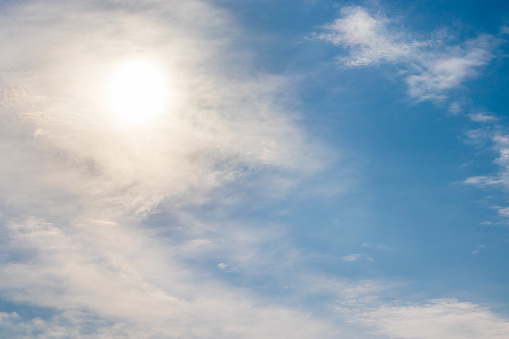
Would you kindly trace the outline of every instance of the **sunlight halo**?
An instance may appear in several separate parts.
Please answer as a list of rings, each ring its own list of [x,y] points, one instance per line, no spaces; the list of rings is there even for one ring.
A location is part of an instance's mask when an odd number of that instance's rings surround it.
[[[117,119],[123,122],[133,124],[140,124],[152,121],[164,111],[167,105],[168,93],[168,89],[163,72],[153,65],[149,63],[141,61],[126,62],[119,66],[114,75],[110,85],[110,102]]]

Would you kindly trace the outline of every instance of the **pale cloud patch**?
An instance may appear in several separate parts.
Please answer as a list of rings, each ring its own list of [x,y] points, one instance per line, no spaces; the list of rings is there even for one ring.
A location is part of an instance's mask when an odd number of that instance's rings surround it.
[[[315,38],[330,42],[338,46],[342,46],[349,50],[349,56],[338,58],[339,63],[347,67],[359,67],[389,63],[399,65],[408,87],[408,94],[417,101],[431,100],[436,101],[441,101],[447,98],[449,91],[458,87],[466,80],[477,76],[479,67],[486,65],[494,58],[493,50],[502,42],[494,36],[485,34],[456,46],[445,46],[443,39],[436,38],[424,39],[414,36],[403,28],[397,27],[395,22],[380,13],[372,14],[366,9],[362,7],[346,7],[341,12],[341,17],[337,19],[331,24],[324,26],[325,33],[316,34]]]
[[[9,313],[4,312],[0,314],[0,333],[7,338],[32,338],[49,339],[80,338],[85,339],[138,338],[142,339],[155,338],[162,338],[162,336],[153,333],[148,329],[138,329],[126,323],[117,323],[99,322],[92,331],[87,327],[94,323],[94,319],[85,313],[73,312],[68,312],[61,315],[55,316],[50,319],[43,319],[39,318],[25,319],[15,312]]]
[[[494,339],[505,339],[509,330],[509,322],[505,319],[499,317],[486,308],[472,303],[458,301],[454,299],[437,299],[425,304],[408,305],[404,306],[385,305],[358,315],[355,321],[375,328],[374,333],[394,338],[410,339],[475,339],[479,338]]]
[[[499,156],[493,162],[498,165],[499,169],[495,175],[487,176],[475,176],[467,178],[463,183],[485,188],[492,186],[496,186],[509,187],[509,136],[502,134],[495,134],[484,131],[480,131],[483,132],[482,138],[489,137],[493,144],[493,148],[497,151]],[[505,216],[504,211],[498,214]]]
[[[470,130],[465,133],[468,138],[470,139],[469,142],[476,143],[481,143],[487,140],[488,140],[492,139],[493,135],[491,131],[490,131],[485,128],[480,128],[476,129]]]
[[[485,35],[467,42],[465,47],[460,47],[452,48],[441,55],[434,55],[422,61],[424,67],[422,71],[417,74],[411,75],[405,79],[409,87],[409,95],[420,101],[427,100],[444,100],[447,96],[447,91],[457,87],[467,79],[475,77],[478,73],[477,68],[487,64],[494,57],[491,51],[495,45],[493,36]]]
[[[507,206],[506,208],[502,208],[498,209],[498,214],[503,217],[509,217],[509,209]]]
[[[361,261],[371,261],[374,259],[369,256],[365,254],[352,254],[345,256],[341,257],[341,260],[348,262]]]
[[[217,264],[217,266],[219,269],[229,273],[233,272],[237,272],[240,270],[237,268],[231,268],[226,264],[224,263],[221,263]]]
[[[64,314],[68,312],[86,312],[96,318],[89,321],[97,336],[106,329],[104,323],[122,327],[127,326],[127,337],[136,339],[138,333],[146,332],[146,337],[176,338],[180,337],[225,338],[293,337],[297,338],[322,337],[335,337],[337,329],[326,322],[314,319],[308,314],[273,304],[267,299],[226,286],[191,272],[176,260],[174,255],[179,249],[165,247],[164,239],[158,239],[148,236],[149,232],[130,225],[103,225],[91,222],[88,226],[70,227],[63,229],[42,221],[32,219],[23,224],[12,224],[2,235],[2,239],[10,239],[8,247],[2,247],[2,256],[17,253],[22,249],[22,256],[13,263],[0,266],[0,274],[5,278],[0,281],[0,288],[9,294],[11,300],[54,309]],[[34,321],[47,329],[66,327],[64,333],[72,333],[75,338],[87,337],[85,330],[68,324],[45,323],[38,320],[20,321],[16,315],[4,315],[11,323],[15,323],[18,333],[31,330]],[[73,323],[85,322],[80,315]],[[227,265],[223,263],[217,267],[227,269]]]
[[[509,136],[505,135],[495,135],[493,139],[495,146],[499,153],[499,157],[493,161],[500,166],[500,169],[497,177],[505,187],[509,187]]]
[[[498,121],[499,120],[497,117],[483,113],[477,113],[473,114],[469,114],[470,119],[475,122],[486,123],[493,123]]]
[[[353,282],[328,279],[312,278],[309,282],[309,289],[321,294],[330,293],[335,301],[336,314],[344,318],[351,323],[364,326],[366,332],[376,337],[410,339],[475,339],[479,338],[504,339],[509,329],[509,319],[503,317],[496,314],[487,307],[473,303],[452,299],[433,299],[421,302],[409,302],[400,297],[410,285],[402,283],[366,280]],[[475,250],[482,250],[486,245],[478,245]]]
[[[478,186],[483,187],[497,185],[503,184],[501,180],[496,178],[497,177],[483,176],[473,176],[475,177],[470,177],[466,179],[465,179],[464,183],[466,184]]]
[[[383,15],[372,16],[366,10],[361,7],[346,7],[341,12],[342,17],[337,19],[333,23],[322,27],[328,32],[316,35],[316,38],[328,41],[336,45],[347,47],[351,52],[351,57],[339,58],[339,62],[349,67],[374,65],[384,62],[396,62],[409,57],[414,53],[414,49],[421,43],[408,43],[404,41],[404,37],[399,34],[393,34],[389,33],[387,26],[391,21]]]
[[[371,248],[375,248],[379,250],[386,251],[393,249],[389,246],[384,244],[380,244],[364,243],[361,245],[364,247]]]
[[[482,250],[486,248],[486,245],[485,244],[481,244],[481,245],[476,246],[476,249],[470,253],[474,255],[479,253]],[[485,223],[481,223],[481,225],[483,224]]]
[[[493,160],[494,164],[499,165],[492,175],[483,175],[470,177],[464,180],[463,184],[472,185],[486,190],[493,189],[505,189],[509,188],[509,136],[499,131],[504,129],[501,124],[496,122],[496,118],[482,114],[481,116],[476,116],[476,119],[481,120],[482,123],[486,122],[495,122],[494,131],[486,127],[471,131],[467,135],[475,141],[480,141],[481,145],[489,144],[491,149],[498,153],[498,157]],[[499,218],[503,219],[504,223],[509,217],[509,208],[504,206],[506,202],[500,202],[500,206],[492,206],[491,209],[496,210]],[[491,221],[485,221],[480,224],[487,226],[492,225]]]
[[[405,284],[386,283],[378,281],[360,281],[352,285],[329,282],[321,287],[337,291],[338,301],[336,310],[353,323],[366,326],[371,334],[390,338],[413,339],[475,339],[479,338],[502,339],[506,337],[509,330],[509,319],[497,315],[488,308],[474,303],[450,299],[433,299],[423,302],[406,302],[402,300],[394,301],[395,297],[405,289]],[[481,250],[486,245],[479,245],[476,250]]]
[[[454,102],[449,105],[449,112],[450,112],[455,115],[461,113],[463,109],[461,103],[459,102]]]

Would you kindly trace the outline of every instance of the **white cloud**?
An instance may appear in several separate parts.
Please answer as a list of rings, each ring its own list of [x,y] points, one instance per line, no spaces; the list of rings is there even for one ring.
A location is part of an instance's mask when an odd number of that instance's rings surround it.
[[[465,180],[464,183],[466,184],[478,186],[483,187],[502,184],[501,180],[495,177],[485,176],[473,176],[475,177],[470,177]]]
[[[475,176],[467,178],[463,183],[485,188],[500,186],[501,187],[509,187],[509,137],[506,135],[483,130],[481,130],[472,136],[476,138],[486,138],[492,142],[492,148],[498,152],[499,157],[494,160],[494,163],[498,165],[498,171],[496,174],[489,176]],[[499,214],[505,216],[504,212],[499,212]]]
[[[103,323],[111,323],[129,330],[127,337],[134,338],[140,333],[145,332],[147,337],[158,336],[169,338],[177,337],[226,338],[293,337],[297,338],[322,337],[335,337],[336,329],[325,321],[315,320],[308,314],[273,304],[267,299],[225,286],[190,271],[175,259],[176,248],[167,248],[163,240],[147,236],[148,231],[127,225],[110,225],[106,228],[101,224],[91,223],[72,226],[62,229],[51,224],[33,219],[24,224],[12,224],[7,234],[2,234],[2,239],[11,238],[8,247],[2,247],[2,255],[23,251],[23,257],[12,263],[0,266],[0,274],[5,278],[0,281],[0,289],[9,294],[10,300],[54,309],[63,313],[87,311],[98,319],[89,321],[97,334],[106,329]],[[73,337],[86,337],[86,331],[60,323],[68,331],[74,331]],[[18,320],[18,331],[22,332],[31,322]],[[80,315],[74,322],[85,322]],[[46,327],[57,326],[52,323]]]
[[[493,116],[482,113],[477,113],[473,114],[469,114],[470,119],[475,122],[486,123],[490,123],[495,122],[499,121],[497,120],[499,119]]]
[[[0,61],[10,68],[2,76],[4,103],[2,110],[8,119],[7,124],[20,124],[23,141],[16,144],[18,153],[26,156],[22,161],[41,161],[40,172],[26,184],[28,190],[41,185],[37,180],[47,180],[53,191],[74,189],[96,203],[95,209],[106,203],[138,213],[148,213],[170,197],[188,198],[199,203],[211,190],[265,171],[268,181],[270,175],[275,176],[269,190],[275,192],[284,191],[304,175],[323,168],[322,148],[309,140],[294,122],[296,116],[284,111],[284,79],[258,73],[254,77],[250,67],[228,43],[232,37],[225,33],[212,35],[231,23],[227,14],[197,0],[184,3],[155,1],[133,12],[129,6],[138,6],[136,1],[128,3],[112,2],[100,7],[86,1],[46,6],[35,1],[18,7],[1,18],[7,28],[0,33],[0,40],[8,53],[2,53]],[[150,130],[122,128],[122,121],[108,119],[108,99],[104,95],[112,68],[126,57],[139,55],[155,60],[165,71],[173,91],[172,105],[157,127]],[[11,166],[5,165],[4,170],[16,172],[16,158]],[[10,160],[15,152],[5,149],[5,156]],[[39,53],[30,53],[27,46],[38,49]],[[49,163],[44,157],[55,157]],[[13,129],[4,124],[4,130]],[[18,174],[8,173],[4,178]]]
[[[509,138],[507,135],[497,134],[492,137],[494,148],[498,151],[499,157],[493,161],[499,166],[499,170],[496,176],[493,177],[489,180],[493,182],[498,182],[505,187],[509,187]]]
[[[460,102],[452,102],[449,107],[449,111],[453,114],[459,114],[462,110],[462,106]]]
[[[389,34],[387,27],[391,20],[381,15],[371,16],[363,7],[346,7],[341,11],[342,17],[337,19],[333,23],[322,27],[328,32],[315,36],[319,39],[323,39],[337,45],[345,46],[351,50],[351,56],[346,58],[339,58],[340,62],[350,67],[371,65],[386,62],[396,62],[409,57],[414,53],[414,49],[421,43],[414,44],[401,41],[405,38],[399,34]]]
[[[494,57],[491,51],[496,43],[493,37],[488,35],[484,35],[476,39],[468,41],[464,47],[458,47],[450,49],[441,54],[433,55],[427,59],[422,60],[423,70],[419,73],[408,76],[406,80],[409,87],[409,94],[420,101],[427,100],[441,100],[446,98],[447,91],[451,89],[456,88],[467,79],[477,76],[477,67],[485,65]]]
[[[114,338],[138,338],[142,339],[155,338],[163,338],[160,336],[155,336],[148,331],[144,330],[140,330],[128,324],[120,323],[113,324],[105,322],[101,322],[91,333],[87,328],[91,323],[90,317],[82,313],[74,313],[70,312],[45,320],[40,318],[24,319],[16,313],[6,313],[0,313],[0,333],[7,338],[36,338],[45,339],[86,338],[90,339],[95,338],[103,339]]]
[[[408,339],[474,339],[478,338],[501,339],[506,337],[509,329],[509,319],[497,315],[488,308],[471,302],[464,302],[453,299],[434,299],[424,302],[404,302],[405,298],[409,297],[405,290],[410,286],[400,283],[368,280],[351,282],[313,277],[308,281],[310,290],[327,296],[336,302],[336,314],[354,324],[358,324],[366,327],[366,332],[376,337]],[[475,247],[480,250],[487,246],[480,245]]]
[[[501,339],[506,338],[509,331],[509,322],[497,316],[487,309],[476,304],[449,299],[431,300],[428,304],[401,306],[385,305],[373,310],[358,315],[356,321],[368,326],[376,328],[375,333],[393,338],[412,339],[475,339],[479,338],[494,339]]]
[[[402,66],[408,88],[408,94],[417,101],[431,100],[438,101],[445,99],[449,91],[460,86],[465,80],[477,76],[479,67],[488,64],[494,57],[492,52],[501,42],[492,35],[482,35],[477,38],[456,46],[445,46],[442,39],[437,38],[426,40],[420,39],[407,32],[382,14],[371,14],[365,9],[361,7],[346,7],[341,12],[341,17],[337,19],[331,24],[324,26],[326,33],[318,34],[315,37],[346,48],[350,51],[349,56],[338,58],[340,64],[350,67],[368,66],[384,63],[392,63]]]
[[[284,241],[285,233],[273,225],[250,227],[217,216],[247,198],[230,186],[232,182],[268,196],[286,194],[300,180],[323,169],[329,153],[310,139],[295,121],[297,117],[285,109],[285,80],[255,71],[245,60],[247,51],[238,52],[231,46],[237,30],[226,13],[200,1],[102,1],[56,1],[51,3],[28,1],[2,13],[0,63],[6,66],[0,77],[1,119],[0,212],[0,291],[11,302],[49,309],[58,316],[43,319],[22,318],[13,313],[0,313],[0,326],[12,337],[34,336],[46,337],[137,338],[320,338],[355,337],[327,317],[319,319],[306,309],[283,305],[246,288],[238,289],[220,281],[193,260],[209,261],[210,271],[232,268],[255,275],[262,273],[293,282],[292,265],[299,261],[299,251]],[[166,71],[174,90],[173,107],[154,130],[126,129],[108,119],[103,94],[110,68],[129,54],[152,58]],[[416,46],[412,45],[404,53],[404,37],[386,38],[376,50],[374,23],[358,12],[360,18],[369,22],[365,32],[357,37],[345,27],[351,46],[367,53],[358,65],[404,60]],[[216,215],[193,215],[192,208],[206,203],[217,208]],[[146,227],[155,212],[174,217]],[[351,300],[370,284],[344,290]],[[370,258],[353,254],[354,261]]]
[[[419,302],[405,303],[398,297],[408,286],[404,284],[386,283],[379,281],[360,281],[353,283],[342,283],[330,281],[323,281],[318,284],[321,290],[335,291],[337,303],[336,310],[347,319],[353,323],[365,326],[369,329],[367,333],[388,338],[413,339],[470,339],[478,338],[501,339],[506,337],[509,329],[509,320],[493,313],[489,308],[473,303],[459,301],[455,299],[433,299],[426,302]],[[486,245],[479,245],[476,249],[482,249]]]
[[[380,243],[375,245],[371,243],[363,243],[362,246],[365,247],[371,248],[375,248],[379,250],[387,251],[393,249],[389,246],[384,244],[380,244]]]
[[[509,217],[509,208],[505,207],[507,208],[500,208],[498,211],[499,215],[503,216],[504,217]]]
[[[455,299],[435,299],[424,302],[405,302],[404,299],[409,297],[405,290],[410,286],[406,284],[398,284],[393,282],[371,281],[342,282],[331,280],[319,280],[314,280],[315,288],[322,292],[326,291],[334,294],[336,302],[336,312],[352,323],[366,326],[368,333],[385,338],[416,339],[471,339],[478,338],[501,339],[506,337],[509,329],[509,319],[497,315],[488,308],[474,303],[459,301]],[[478,245],[477,249],[482,249],[486,245]],[[404,293],[405,297],[401,297]]]
[[[464,182],[466,184],[476,186],[485,189],[501,188],[506,189],[509,187],[509,136],[499,132],[503,127],[498,123],[495,132],[486,128],[469,132],[469,136],[473,138],[482,139],[487,142],[491,143],[490,148],[498,153],[498,157],[493,161],[498,167],[494,174],[487,176],[475,176],[467,178]],[[497,206],[491,207],[496,210],[498,215],[503,218],[509,218],[509,208]],[[482,223],[482,225],[488,225],[492,223],[487,221]]]
[[[351,254],[346,256],[341,257],[342,260],[348,262],[358,261],[361,260],[371,261],[374,259],[364,254]]]
[[[238,31],[227,14],[202,1],[102,1],[54,1],[50,4],[31,0],[2,11],[0,38],[4,51],[0,56],[2,67],[0,82],[0,157],[0,242],[0,291],[8,301],[46,308],[60,314],[69,312],[90,314],[90,326],[74,327],[71,321],[21,319],[12,313],[4,315],[18,337],[29,335],[37,322],[47,338],[65,326],[62,336],[87,337],[86,331],[95,331],[90,337],[281,338],[337,337],[337,327],[302,310],[278,305],[260,295],[221,283],[192,259],[221,261],[220,254],[228,255],[228,270],[258,262],[257,268],[282,265],[259,245],[279,238],[276,231],[221,223],[226,218],[189,212],[194,206],[214,206],[218,215],[246,199],[240,188],[249,187],[250,193],[263,195],[265,199],[290,192],[297,183],[324,168],[327,150],[311,140],[296,122],[298,115],[286,109],[286,80],[259,72],[246,61],[249,53],[232,47]],[[112,67],[129,56],[148,58],[160,66],[172,85],[172,106],[161,121],[148,129],[122,125],[122,121],[109,119],[109,107],[104,93]],[[148,227],[150,215],[163,213],[174,218]],[[180,238],[173,238],[165,233],[181,228]]]

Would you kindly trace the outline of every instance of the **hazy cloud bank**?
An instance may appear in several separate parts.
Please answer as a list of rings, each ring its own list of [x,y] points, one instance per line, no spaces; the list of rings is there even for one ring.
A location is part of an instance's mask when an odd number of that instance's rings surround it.
[[[254,187],[268,197],[286,195],[299,182],[324,168],[327,151],[311,139],[297,123],[298,115],[286,109],[286,98],[290,98],[284,79],[257,72],[249,66],[248,52],[236,47],[236,26],[227,13],[201,1],[70,1],[36,1],[10,5],[2,14],[0,40],[5,52],[1,54],[0,109],[0,155],[4,160],[0,166],[1,274],[0,290],[8,301],[53,309],[59,315],[50,319],[24,319],[12,312],[2,313],[2,331],[14,337],[116,337],[149,338],[165,337],[208,338],[332,337],[337,332],[334,327],[304,312],[276,305],[260,296],[218,282],[198,267],[189,267],[181,258],[211,251],[241,253],[228,249],[238,243],[251,247],[254,254],[260,241],[270,240],[279,235],[257,238],[247,229],[239,228],[231,242],[222,241],[225,236],[220,225],[181,213],[186,207],[210,204],[233,206],[239,202],[242,193],[231,184]],[[171,89],[171,103],[165,115],[154,125],[134,126],[111,114],[107,95],[109,79],[116,64],[130,58],[150,60],[168,76]],[[176,226],[187,228],[188,239],[182,243],[163,235],[162,227],[169,229]],[[166,213],[174,218],[154,228],[146,227],[146,221],[153,213]]]

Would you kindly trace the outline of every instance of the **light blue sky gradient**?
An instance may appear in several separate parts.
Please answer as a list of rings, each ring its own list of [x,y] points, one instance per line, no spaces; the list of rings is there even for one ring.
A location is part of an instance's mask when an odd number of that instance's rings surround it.
[[[509,124],[507,120],[509,5],[506,1],[444,1],[214,0],[162,1],[156,0],[58,1],[0,1],[0,318],[0,337],[10,338],[472,338],[501,339],[509,337],[509,231]],[[156,61],[170,85],[172,101],[155,125],[129,127],[120,119],[109,119],[106,93],[112,70],[124,59],[141,57]]]

